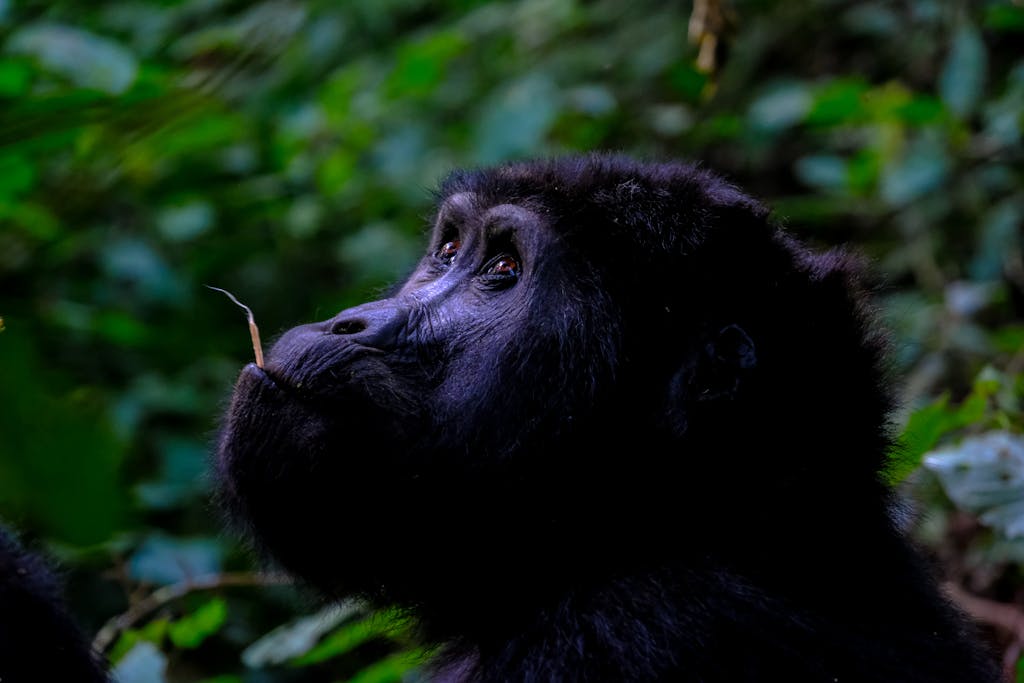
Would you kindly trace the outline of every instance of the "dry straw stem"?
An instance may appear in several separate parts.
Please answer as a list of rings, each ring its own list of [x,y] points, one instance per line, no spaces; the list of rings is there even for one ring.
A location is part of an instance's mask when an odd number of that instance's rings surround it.
[[[261,370],[264,366],[263,354],[259,335],[259,331],[254,319],[253,313],[249,307],[242,303],[230,292],[224,289],[208,285],[204,285],[209,289],[223,293],[233,302],[246,312],[255,358],[255,363]]]

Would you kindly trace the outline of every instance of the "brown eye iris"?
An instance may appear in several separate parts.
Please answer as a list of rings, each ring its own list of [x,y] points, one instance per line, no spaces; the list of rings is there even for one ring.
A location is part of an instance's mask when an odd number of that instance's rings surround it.
[[[436,254],[439,259],[446,264],[451,264],[455,258],[461,245],[460,240],[453,240],[447,242],[440,247]]]
[[[506,276],[518,276],[520,271],[520,264],[515,258],[506,255],[500,257],[490,264],[487,270],[487,275]]]

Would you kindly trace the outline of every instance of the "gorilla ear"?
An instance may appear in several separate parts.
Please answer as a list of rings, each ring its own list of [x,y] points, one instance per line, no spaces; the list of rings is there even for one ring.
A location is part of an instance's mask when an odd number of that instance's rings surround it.
[[[703,344],[694,349],[672,377],[669,385],[666,424],[680,436],[688,431],[691,411],[700,403],[732,400],[739,394],[748,372],[756,367],[758,361],[754,342],[741,326],[730,324],[708,335]]]
[[[716,361],[744,370],[756,367],[757,361],[756,350],[752,340],[743,328],[735,324],[731,324],[721,329],[709,346],[709,350],[713,350]]]
[[[697,360],[697,366],[693,380],[696,384],[692,399],[702,401],[733,398],[740,388],[743,372],[755,367],[757,363],[756,351],[753,341],[743,328],[734,323],[719,330],[705,345]]]
[[[745,373],[757,366],[757,357],[754,342],[741,326],[730,324],[709,335],[703,345],[676,373],[672,380],[672,394],[675,399],[690,403],[733,398],[739,390]]]

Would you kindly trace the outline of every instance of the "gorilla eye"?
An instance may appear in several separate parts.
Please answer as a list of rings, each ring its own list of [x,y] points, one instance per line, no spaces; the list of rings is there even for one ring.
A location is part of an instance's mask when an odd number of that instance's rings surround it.
[[[454,260],[461,245],[460,240],[451,240],[441,246],[436,253],[437,258],[447,265],[450,265]]]
[[[485,275],[492,276],[499,278],[514,278],[519,276],[520,272],[520,265],[517,259],[509,255],[505,254],[498,257],[491,261],[485,268]]]

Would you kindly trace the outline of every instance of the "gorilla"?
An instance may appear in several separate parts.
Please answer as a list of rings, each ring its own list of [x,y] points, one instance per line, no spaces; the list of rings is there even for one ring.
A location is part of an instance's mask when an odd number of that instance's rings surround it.
[[[63,599],[60,581],[41,554],[27,550],[7,529],[0,527],[0,682],[5,683],[33,683],[39,681],[59,681],[81,683],[102,683],[107,680],[105,665],[100,656],[92,651],[78,625],[71,616]]]
[[[251,363],[242,370],[221,428],[215,460],[220,502],[254,547],[330,600],[351,596],[407,611],[435,655],[430,668],[440,681],[997,681],[997,669],[966,618],[940,593],[930,568],[894,519],[897,499],[884,478],[894,392],[884,333],[877,328],[859,260],[841,250],[814,253],[785,232],[762,205],[701,166],[595,154],[514,163],[453,174],[441,185],[426,254],[389,296],[286,331],[271,348],[264,368]]]

